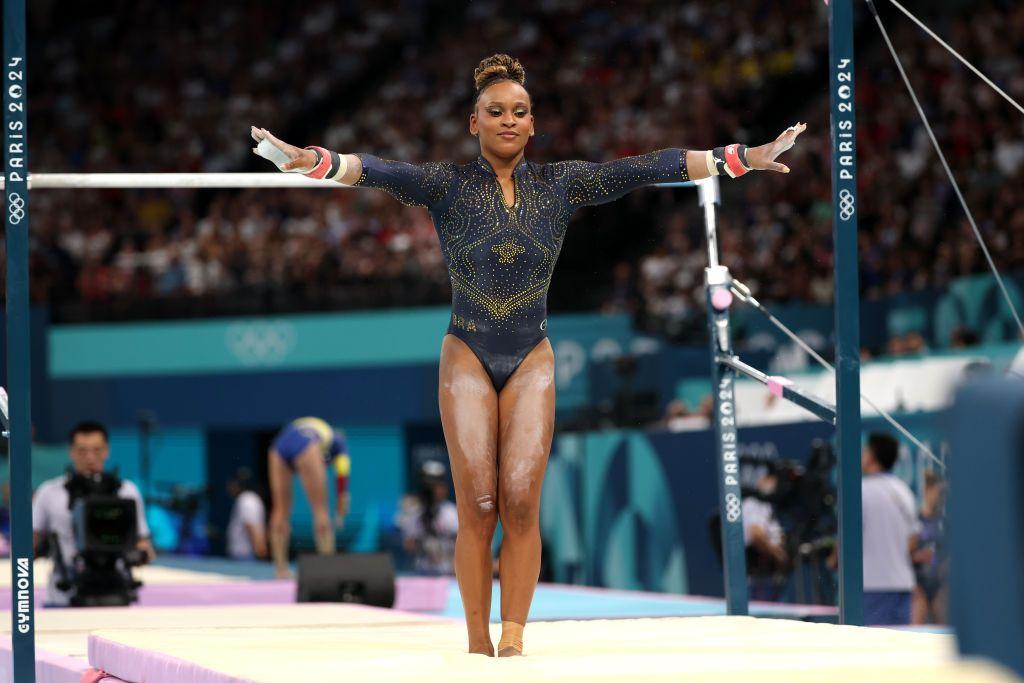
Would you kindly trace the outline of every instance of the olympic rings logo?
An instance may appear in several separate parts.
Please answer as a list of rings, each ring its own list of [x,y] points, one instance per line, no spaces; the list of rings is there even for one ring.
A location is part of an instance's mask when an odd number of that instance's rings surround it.
[[[854,214],[855,210],[855,204],[853,195],[849,190],[844,188],[839,192],[839,212],[840,218],[844,221],[850,220]]]
[[[8,198],[9,202],[8,207],[8,220],[13,226],[18,224],[25,218],[25,200],[17,193],[11,193]]]
[[[244,366],[270,366],[280,364],[293,350],[297,339],[297,333],[293,325],[285,323],[269,323],[253,322],[231,324],[226,331],[225,342],[227,348]]]
[[[741,513],[741,502],[739,497],[733,493],[726,494],[726,518],[729,523],[735,523],[740,519]]]

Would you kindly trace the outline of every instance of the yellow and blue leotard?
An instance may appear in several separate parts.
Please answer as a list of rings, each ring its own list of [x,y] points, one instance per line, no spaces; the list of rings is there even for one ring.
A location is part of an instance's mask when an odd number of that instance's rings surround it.
[[[327,462],[339,457],[338,466],[342,465],[340,460],[343,456],[347,467],[347,446],[343,437],[322,419],[314,417],[303,417],[292,421],[277,434],[272,444],[272,449],[278,453],[288,466],[293,468],[295,459],[312,443],[316,442],[322,444],[324,457]]]
[[[656,183],[688,180],[684,149],[667,149],[599,164],[573,160],[539,165],[522,159],[512,173],[516,200],[508,206],[493,168],[482,156],[465,166],[447,162],[417,165],[385,160],[366,154],[358,154],[364,171],[355,185],[382,189],[408,205],[425,206],[431,213],[453,289],[452,312],[448,332],[465,342],[481,362],[498,392],[529,352],[547,336],[547,293],[571,214],[580,207],[610,202],[637,188]]]

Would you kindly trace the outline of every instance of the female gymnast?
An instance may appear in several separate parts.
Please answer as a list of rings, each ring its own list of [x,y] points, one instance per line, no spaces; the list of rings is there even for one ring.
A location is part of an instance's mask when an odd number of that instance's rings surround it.
[[[445,162],[414,165],[363,154],[342,155],[319,147],[299,148],[282,142],[264,129],[252,127],[256,153],[274,162],[280,170],[386,191],[406,204],[429,208],[453,285],[452,316],[441,345],[439,375],[439,407],[454,480],[459,521],[455,552],[456,575],[464,606],[470,652],[494,656],[489,630],[492,538],[499,518],[504,531],[499,560],[502,632],[498,645],[498,657],[523,654],[523,632],[540,570],[539,508],[542,484],[552,439],[555,411],[554,356],[547,335],[546,300],[551,277],[571,214],[579,207],[610,202],[639,187],[656,183],[693,180],[723,173],[735,178],[751,170],[790,171],[775,159],[793,144],[805,125],[791,127],[770,144],[751,148],[735,144],[705,152],[673,148],[604,163],[569,161],[541,164],[525,160],[524,151],[535,128],[523,66],[506,54],[485,58],[475,70],[475,95],[468,131],[479,138],[480,156],[466,165]]]
[[[292,421],[281,429],[275,437],[268,451],[268,469],[271,497],[271,509],[269,529],[270,550],[277,578],[290,578],[288,555],[293,494],[293,477],[297,474],[306,493],[313,517],[315,546],[319,554],[333,554],[335,550],[335,526],[341,527],[349,505],[348,481],[350,470],[350,461],[344,436],[340,431],[335,431],[324,420],[314,417],[303,417]],[[328,510],[326,465],[332,462],[335,471],[337,495],[335,521],[333,526]]]

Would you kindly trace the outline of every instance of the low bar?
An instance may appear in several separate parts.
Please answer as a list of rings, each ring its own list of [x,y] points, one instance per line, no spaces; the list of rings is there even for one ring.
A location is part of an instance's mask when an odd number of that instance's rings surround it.
[[[735,356],[719,354],[716,359],[717,363],[728,367],[767,386],[774,394],[792,402],[830,424],[835,424],[836,418],[835,407],[826,401],[807,393],[784,381],[780,378],[770,376],[741,361]]]

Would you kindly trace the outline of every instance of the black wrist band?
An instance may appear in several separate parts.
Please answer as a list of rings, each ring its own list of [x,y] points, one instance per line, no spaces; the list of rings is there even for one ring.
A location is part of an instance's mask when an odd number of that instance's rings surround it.
[[[331,164],[328,172],[325,178],[333,180],[340,168],[341,164],[340,154],[332,150],[328,153],[330,154]]]
[[[717,170],[718,175],[727,175],[724,147],[716,147],[712,152],[712,158]]]
[[[742,145],[742,144],[738,146],[737,153],[740,161],[744,168],[748,170],[753,170],[747,160],[746,154],[748,147],[747,145]]]

